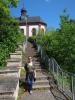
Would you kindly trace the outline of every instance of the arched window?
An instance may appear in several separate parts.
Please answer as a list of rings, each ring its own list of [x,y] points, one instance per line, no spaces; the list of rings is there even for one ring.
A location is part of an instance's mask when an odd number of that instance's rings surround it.
[[[24,29],[22,27],[21,32],[24,33]]]
[[[35,36],[36,34],[36,28],[33,28],[32,31],[32,36]]]

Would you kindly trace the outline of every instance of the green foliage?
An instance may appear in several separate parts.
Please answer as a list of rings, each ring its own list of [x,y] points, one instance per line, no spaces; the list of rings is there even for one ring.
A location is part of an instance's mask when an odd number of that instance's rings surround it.
[[[18,44],[22,44],[26,39],[26,38],[23,33],[19,30],[17,36],[17,38],[16,39]]]
[[[44,34],[40,29],[36,37],[36,41],[38,44],[42,44],[43,42],[43,38]]]
[[[42,36],[42,35],[37,39],[37,43],[41,44],[45,50],[49,57],[54,57],[61,66],[63,68],[66,70],[71,71],[69,72],[74,72],[75,74],[75,22],[72,20],[70,20],[69,16],[65,15],[66,16],[61,16],[60,19],[60,28],[53,31],[48,32],[46,35]]]
[[[24,40],[23,37],[24,39],[23,35],[19,32],[19,25],[17,21],[13,18],[10,16],[10,10],[9,6],[12,5],[14,7],[17,5],[17,1],[19,0],[1,0],[0,3],[0,67],[1,69],[4,65],[5,67],[5,62],[7,57],[8,57],[10,52],[14,52],[16,47],[17,47],[19,42],[23,42],[22,39]]]
[[[28,41],[32,43],[36,41],[36,36],[31,36],[33,37],[29,37],[28,40]]]

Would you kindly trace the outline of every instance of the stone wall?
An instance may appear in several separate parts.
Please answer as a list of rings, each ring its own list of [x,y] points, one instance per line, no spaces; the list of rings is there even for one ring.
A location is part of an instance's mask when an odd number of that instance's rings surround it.
[[[17,49],[15,52],[16,53],[10,53],[10,57],[11,58],[7,59],[6,63],[7,61],[6,68],[4,70],[2,70],[4,69],[0,70],[0,100],[17,100],[19,88],[19,81],[20,73],[22,66],[22,50]]]

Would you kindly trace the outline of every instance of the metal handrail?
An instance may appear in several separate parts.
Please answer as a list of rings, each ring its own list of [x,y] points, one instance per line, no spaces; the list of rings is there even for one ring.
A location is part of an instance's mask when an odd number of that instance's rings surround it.
[[[40,52],[41,57],[42,61],[43,59],[46,66],[47,65],[50,72],[52,72],[52,73],[54,77],[57,81],[58,85],[57,83],[59,89],[62,91],[64,91],[65,94],[73,100],[75,100],[75,74],[65,71],[61,68],[60,67],[56,60],[52,57],[50,59],[44,50],[40,45],[37,45],[38,52]]]

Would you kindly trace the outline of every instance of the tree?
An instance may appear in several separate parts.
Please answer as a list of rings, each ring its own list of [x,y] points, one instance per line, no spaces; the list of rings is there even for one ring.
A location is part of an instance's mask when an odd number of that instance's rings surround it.
[[[10,52],[13,52],[18,45],[18,42],[23,39],[23,37],[20,32],[19,28],[19,24],[18,23],[15,19],[10,16],[10,7],[16,7],[18,2],[18,0],[1,0],[0,3],[0,68],[4,66],[5,66],[5,61],[7,57],[8,57]]]
[[[41,44],[44,49],[49,57],[54,57],[63,69],[64,69],[70,72],[74,72],[75,74],[75,21],[71,20],[68,15],[65,14],[65,15],[60,16],[60,28],[56,29],[57,30],[47,32],[47,34],[41,37],[40,35],[40,39],[37,40],[39,44]]]

